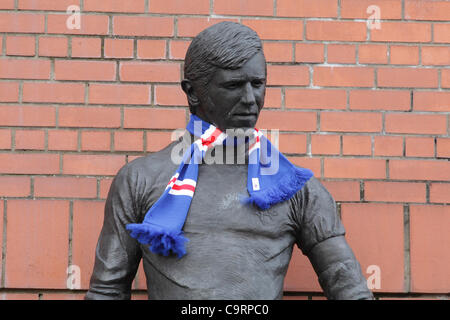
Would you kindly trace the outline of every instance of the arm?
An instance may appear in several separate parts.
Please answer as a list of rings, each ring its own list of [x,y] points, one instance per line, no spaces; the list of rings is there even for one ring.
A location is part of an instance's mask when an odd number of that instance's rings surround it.
[[[319,283],[328,299],[373,299],[373,295],[367,286],[366,280],[363,275],[359,264],[345,239],[345,230],[337,213],[335,201],[322,184],[313,176],[292,201],[295,221],[297,226],[296,236],[298,246],[309,259],[319,279]]]
[[[325,294],[328,299],[373,299],[373,296],[367,286],[366,280],[363,275],[359,264],[347,243],[344,236],[338,236],[324,240],[313,247],[309,253],[308,257],[319,279],[319,282]]]
[[[84,298],[87,300],[119,300],[130,299],[132,282],[134,278],[142,255],[141,250],[137,241],[129,236],[125,228],[126,224],[136,222],[136,207],[133,200],[133,190],[132,177],[130,177],[128,167],[124,166],[119,172],[112,183],[105,206],[105,211],[104,222],[96,248],[94,269],[91,277],[89,290]]]

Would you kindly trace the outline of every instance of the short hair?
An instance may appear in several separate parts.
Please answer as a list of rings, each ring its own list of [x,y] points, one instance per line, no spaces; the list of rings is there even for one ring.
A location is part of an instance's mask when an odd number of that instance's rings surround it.
[[[232,22],[221,22],[210,27],[199,33],[192,41],[186,53],[184,69],[184,77],[191,81],[202,81],[204,84],[208,82],[217,68],[226,69],[237,69],[259,52],[263,53],[261,40],[255,31],[248,27],[238,23]]]

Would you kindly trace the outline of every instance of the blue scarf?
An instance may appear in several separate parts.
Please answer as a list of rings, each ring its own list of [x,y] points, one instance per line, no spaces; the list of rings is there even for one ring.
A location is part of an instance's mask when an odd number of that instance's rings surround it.
[[[126,229],[130,231],[130,235],[141,243],[149,245],[152,252],[166,256],[172,251],[180,258],[186,254],[185,244],[188,240],[183,234],[182,229],[186,219],[196,187],[198,175],[198,166],[202,161],[207,151],[215,146],[222,145],[236,144],[236,137],[232,139],[219,129],[192,114],[186,129],[195,136],[201,136],[191,144],[190,149],[186,151],[177,170],[170,180],[163,194],[147,212],[142,223],[138,224],[127,224]],[[275,204],[289,199],[303,187],[303,185],[314,175],[309,169],[299,168],[290,163],[270,142],[258,129],[254,129],[252,138],[249,143],[247,189],[250,195],[243,202],[255,205],[262,210],[268,209]],[[274,163],[270,159],[278,161],[274,171]]]

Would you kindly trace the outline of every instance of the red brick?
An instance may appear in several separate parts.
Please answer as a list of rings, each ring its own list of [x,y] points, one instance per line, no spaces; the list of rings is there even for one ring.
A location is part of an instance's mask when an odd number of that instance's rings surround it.
[[[121,104],[125,105],[130,104],[134,104],[145,105],[150,103],[150,86],[146,85],[140,85],[106,84],[91,84],[89,87],[89,104]]]
[[[376,113],[352,112],[321,112],[321,131],[349,132],[380,132],[382,128],[382,118],[380,113]]]
[[[30,178],[23,176],[14,176],[0,176],[0,194],[4,197],[26,197],[30,196]],[[0,201],[0,209],[3,203],[3,201]],[[0,214],[2,218],[4,216]],[[0,210],[1,214],[2,210]]]
[[[113,178],[104,178],[106,179],[101,179],[100,182],[99,198],[102,199],[106,199],[111,185],[113,180]]]
[[[114,134],[114,151],[144,151],[143,143],[143,139],[144,133],[141,131],[116,131]]]
[[[146,283],[145,271],[144,270],[142,260],[141,261],[138,267],[137,273],[133,282],[132,286],[132,290],[145,290],[145,292],[147,288]],[[132,299],[136,299],[133,296],[134,292],[132,292]]]
[[[261,129],[277,129],[281,131],[316,131],[316,119],[317,117],[315,112],[308,112],[286,111],[274,111],[264,110],[260,115],[259,119],[257,123],[257,127]]]
[[[366,181],[364,187],[364,197],[366,201],[400,202],[426,202],[426,187],[424,183],[417,183],[395,182],[371,181]]]
[[[60,0],[56,1],[48,0],[18,0],[18,10],[24,10],[57,11],[66,11],[69,6],[73,5],[80,6],[80,0]]]
[[[97,195],[97,180],[93,178],[60,177],[34,177],[34,197],[47,197],[70,198],[95,198]]]
[[[130,0],[126,1],[114,0],[105,1],[89,0],[84,0],[84,4],[83,11],[107,12],[130,13],[145,13],[145,0]]]
[[[440,92],[432,91],[415,91],[413,100],[414,104],[414,110],[426,111],[449,112],[450,110],[450,92],[446,92],[444,91]]]
[[[267,65],[267,85],[299,86],[304,86],[309,85],[309,71],[308,67],[304,66],[280,65]]]
[[[264,42],[263,45],[264,54],[267,62],[293,62],[293,47],[292,43],[282,42]]]
[[[450,64],[450,47],[446,46],[447,47],[439,47],[423,46],[422,49],[422,64],[425,65],[439,65],[446,66]]]
[[[87,38],[73,37],[72,40],[72,46],[71,57],[97,58],[101,57],[101,38]]]
[[[366,41],[366,31],[367,27],[365,23],[361,22],[347,21],[325,21],[311,20],[306,22],[306,40],[320,40],[343,41]]]
[[[328,44],[327,49],[327,62],[330,63],[350,63],[354,64],[356,60],[356,46],[354,45],[342,44]]]
[[[358,181],[321,181],[322,183],[331,194],[336,201],[360,201],[360,185]]]
[[[12,13],[0,12],[0,33],[6,32],[15,33],[45,33],[45,15],[41,14],[29,13]]]
[[[416,205],[410,207],[410,237],[411,241],[410,245],[411,267],[411,292],[432,292],[445,293],[449,291],[450,285],[450,278],[448,275],[448,267],[450,263],[450,251],[445,249],[450,240],[448,232],[450,225],[450,206],[443,206]]]
[[[155,88],[155,105],[174,106],[188,106],[186,95],[182,89],[179,85],[175,86],[157,85]]]
[[[102,81],[114,81],[116,76],[116,63],[107,61],[93,61],[71,60],[55,60],[55,80],[79,80]]]
[[[180,82],[180,63],[156,62],[122,62],[120,66],[120,77],[121,81],[146,82]]]
[[[47,17],[47,33],[52,34],[66,34],[89,35],[107,35],[109,31],[109,17],[106,15],[92,15],[80,14],[80,29],[74,28],[72,29],[67,27],[67,21],[72,14],[63,15],[49,14]]]
[[[185,1],[175,0],[152,0],[149,5],[149,13],[158,13],[181,14],[209,14],[210,3],[209,0],[192,0],[187,3]]]
[[[346,178],[369,179],[386,179],[386,161],[377,159],[361,159],[357,158],[353,159],[345,158],[325,158],[324,161],[324,177],[329,178]]]
[[[16,102],[18,101],[19,93],[19,83],[17,82],[0,82],[0,102]]]
[[[402,19],[402,5],[401,0],[341,0],[341,18],[353,18],[368,19],[375,13],[372,11],[367,12],[369,7],[373,5],[379,7],[381,19]],[[382,24],[385,22],[381,22]]]
[[[450,69],[442,69],[441,72],[441,87],[444,88],[450,88]]]
[[[77,131],[65,130],[48,130],[48,150],[77,150],[78,146],[78,135]]]
[[[177,20],[178,31],[177,35],[180,37],[194,37],[200,32],[208,27],[221,22],[226,21],[231,21],[238,22],[238,19],[228,18],[213,18],[183,17],[178,17]]]
[[[347,232],[346,237],[348,242],[361,266],[363,274],[368,278],[371,274],[367,272],[369,266],[374,265],[380,267],[381,284],[381,289],[371,289],[375,292],[402,292],[404,288],[404,237],[403,214],[403,205],[397,204],[341,204],[341,210],[342,220]]]
[[[50,61],[46,60],[24,59],[0,59],[0,78],[19,79],[50,79]]]
[[[170,51],[169,55],[170,59],[175,60],[184,60],[188,48],[191,42],[192,41],[184,40],[171,40],[170,43]]]
[[[301,251],[295,245],[290,262],[284,283],[284,291],[305,292],[321,292],[322,290],[320,286],[318,281],[317,276],[312,267],[310,262],[307,257],[303,255]]]
[[[4,149],[8,150],[11,149],[12,145],[11,130],[7,129],[0,129],[0,149]]]
[[[120,127],[120,121],[121,117],[119,108],[115,108],[75,107],[61,107],[59,110],[59,127],[88,127],[111,128],[116,128]]]
[[[413,87],[434,88],[438,86],[438,73],[436,69],[424,69],[402,68],[380,68],[377,70],[378,76],[378,87]]]
[[[406,137],[405,140],[406,141],[405,148],[407,157],[434,157],[435,152],[434,151],[435,141],[434,143],[434,138],[424,137]]]
[[[4,153],[0,155],[0,173],[21,174],[55,174],[59,173],[59,155],[57,154],[28,153],[22,154],[12,154]]]
[[[393,133],[402,133],[425,134],[446,134],[447,130],[447,120],[445,115],[419,114],[389,113],[385,117],[385,128],[386,132]]]
[[[22,92],[24,102],[43,102],[66,103],[84,103],[85,89],[85,83],[54,83],[32,82],[30,83],[24,83],[23,86],[23,94]]]
[[[374,156],[403,156],[403,137],[391,136],[374,136]]]
[[[108,131],[81,131],[81,151],[111,151],[111,133]]]
[[[147,146],[147,150],[145,151],[154,152],[159,151],[165,147],[174,140],[171,139],[172,133],[173,132],[164,132],[158,131],[156,132],[147,132],[146,134]]]
[[[319,134],[315,134],[311,136],[311,153],[314,154],[339,155],[340,153],[340,135]]]
[[[355,136],[352,135],[348,136],[343,136],[343,155],[369,155],[369,157],[372,153],[372,146],[371,137],[369,136]]]
[[[365,67],[335,67],[322,66],[318,67],[314,67],[313,83],[317,86],[348,87],[372,87],[374,84],[374,69]]]
[[[406,111],[410,109],[411,101],[411,96],[409,91],[380,90],[351,90],[350,93],[350,100],[349,98],[350,109],[361,110],[402,110]]]
[[[35,54],[36,40],[34,36],[6,36],[6,55],[25,56],[34,56]]]
[[[405,180],[425,180],[450,181],[450,162],[445,160],[390,160],[389,167],[389,175],[390,179]]]
[[[145,36],[166,37],[170,37],[174,35],[174,19],[171,17],[155,17],[133,16],[115,16],[113,20],[113,34],[117,35],[130,36]]]
[[[68,55],[68,39],[65,37],[39,37],[39,56],[65,57]]]
[[[127,108],[124,112],[124,128],[135,128],[158,129],[173,129],[184,128],[186,124],[185,111],[184,109],[159,109],[151,108],[153,109],[144,108],[137,109],[133,108]]]
[[[132,293],[131,300],[148,300],[148,294],[144,293]]]
[[[319,63],[324,62],[324,44],[320,43],[295,43],[295,62],[315,63]]]
[[[293,154],[306,154],[307,148],[307,146],[306,135],[292,134],[280,134],[279,137],[279,148],[280,152],[284,153]]]
[[[3,0],[0,4],[0,9],[14,9],[15,7],[15,0]]]
[[[64,154],[63,157],[63,174],[86,175],[107,175],[111,176],[116,175],[118,171],[125,163],[125,156],[119,155],[102,155],[68,154]]]
[[[77,292],[72,293],[68,293],[50,292],[44,292],[43,294],[42,292],[41,300],[84,300],[85,293],[84,292],[76,293]]]
[[[311,17],[315,18],[324,17],[337,17],[338,5],[338,0],[317,0],[313,2],[306,0],[277,0],[277,16],[298,17]]]
[[[215,0],[214,2],[213,13],[221,15],[233,15],[256,16],[273,16],[273,0],[249,0],[245,1],[237,0]],[[159,1],[163,3],[163,0]],[[280,5],[278,3],[278,8]]]
[[[38,300],[39,298],[39,294],[37,293],[24,293],[8,292],[4,292],[0,294],[0,300]]]
[[[16,130],[15,139],[15,150],[43,150],[45,147],[45,132],[36,130]]]
[[[430,202],[435,203],[450,203],[450,184],[448,183],[431,183],[430,186]]]
[[[104,54],[105,58],[133,58],[134,42],[132,39],[104,39]]]
[[[320,178],[321,174],[321,160],[320,158],[300,157],[287,157],[289,161],[293,163],[295,165],[303,168],[307,168],[311,170],[314,174],[315,177]]]
[[[66,273],[68,254],[69,220],[69,202],[52,200],[8,200],[8,218],[6,248],[6,265],[5,286],[11,288],[66,288]]]
[[[265,104],[263,105],[267,108],[280,108],[281,106],[281,89],[279,88],[266,88]]]
[[[95,250],[99,235],[103,224],[104,210],[104,201],[74,201],[73,210],[73,225],[72,248],[72,263],[80,267],[81,273],[81,289],[88,289],[90,277],[92,272],[95,258]]]
[[[285,101],[286,107],[290,108],[311,109],[345,109],[347,102],[347,93],[343,90],[337,90],[315,89],[286,89],[285,94]]]
[[[371,41],[383,41],[396,42],[431,42],[431,25],[429,24],[410,22],[382,22],[382,27],[379,29],[371,29]]]
[[[359,63],[370,64],[386,64],[388,61],[388,51],[386,45],[370,44],[360,44],[358,50],[359,59]]]
[[[415,46],[397,45],[391,45],[390,50],[390,63],[393,64],[416,65],[419,64],[419,47]]]
[[[434,28],[433,32],[434,40],[435,43],[450,43],[450,24],[444,24],[434,23]]]
[[[436,150],[437,156],[437,157],[450,158],[450,138],[437,138]]]
[[[138,40],[137,43],[137,57],[140,59],[164,59],[166,56],[166,41],[164,40]]]
[[[242,25],[243,24],[251,28],[257,32],[261,39],[266,40],[303,40],[303,22],[296,20],[270,20],[266,19],[250,20],[247,19],[242,21]]]
[[[55,107],[40,106],[36,106],[10,105],[7,106],[0,106],[0,125],[6,126],[29,127],[36,127],[55,126]]]
[[[405,19],[416,20],[450,20],[448,13],[450,12],[450,3],[447,1],[425,1],[409,0],[405,0]]]

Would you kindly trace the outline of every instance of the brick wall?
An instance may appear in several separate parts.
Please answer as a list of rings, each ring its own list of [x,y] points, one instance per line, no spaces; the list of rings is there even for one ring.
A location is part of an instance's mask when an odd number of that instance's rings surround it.
[[[259,128],[280,129],[280,148],[294,163],[312,169],[337,200],[340,214],[347,230],[347,237],[368,279],[379,269],[380,289],[373,289],[378,298],[427,298],[448,299],[450,288],[450,209],[450,148],[449,125],[450,99],[450,1],[410,0],[60,0],[0,0],[0,236],[2,247],[0,297],[4,299],[79,299],[87,289],[94,258],[94,248],[102,224],[104,202],[112,179],[120,167],[135,158],[158,150],[170,142],[171,130],[184,127],[189,114],[185,97],[180,88],[184,55],[192,37],[209,25],[225,20],[237,21],[255,29],[263,40],[268,64],[268,84],[266,105],[258,124]],[[296,249],[285,283],[286,299],[320,299],[321,291],[309,262]],[[67,267],[77,265],[81,274],[80,288],[68,290]],[[141,267],[133,285],[136,300],[144,297],[145,283]],[[81,7],[80,28],[76,29],[76,13],[66,11],[71,4]]]

